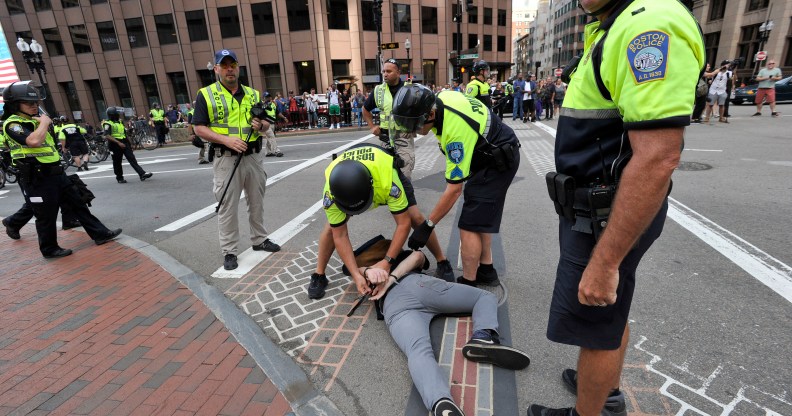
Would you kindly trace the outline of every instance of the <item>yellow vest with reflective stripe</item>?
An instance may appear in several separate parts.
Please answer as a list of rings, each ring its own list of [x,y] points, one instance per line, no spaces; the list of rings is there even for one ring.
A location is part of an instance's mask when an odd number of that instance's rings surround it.
[[[374,91],[375,97],[375,104],[380,110],[380,128],[391,129],[389,117],[392,110],[393,98],[391,94],[387,82],[376,86]]]
[[[164,110],[160,109],[152,109],[150,112],[154,121],[164,121],[164,117],[165,113]]]
[[[210,122],[209,126],[211,130],[219,134],[238,138],[245,140],[248,134],[252,131],[250,113],[251,107],[260,101],[260,93],[256,90],[240,84],[245,96],[239,104],[233,96],[219,81],[209,86],[202,88],[199,92],[205,99]],[[251,142],[258,139],[259,133],[254,131],[251,137]]]
[[[123,122],[117,121],[106,120],[102,122],[103,126],[108,124],[111,128],[106,133],[117,140],[126,140],[126,131]]]
[[[3,134],[10,151],[11,156],[14,161],[27,158],[34,158],[41,163],[58,163],[61,159],[56,147],[55,142],[51,135],[47,131],[45,141],[41,147],[31,147],[19,143],[15,140],[11,139],[6,130],[11,123],[16,122],[23,124],[33,125],[36,129],[40,123],[33,119],[22,117],[14,114],[5,121],[3,129]]]

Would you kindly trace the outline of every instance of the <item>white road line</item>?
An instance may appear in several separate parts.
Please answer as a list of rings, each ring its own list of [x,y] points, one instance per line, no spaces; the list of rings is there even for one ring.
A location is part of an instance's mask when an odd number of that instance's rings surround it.
[[[90,170],[86,172],[84,171],[79,172],[75,172],[82,178],[87,175],[89,175],[111,171],[113,170],[112,164],[107,164],[99,166],[89,163]],[[185,158],[159,158],[156,159],[140,163],[141,166],[147,166],[153,164],[165,163],[175,161],[185,160]],[[124,166],[130,166],[126,162],[121,165]]]
[[[209,167],[191,168],[174,170],[162,171],[150,171],[153,173],[157,174],[186,172],[202,170],[210,170],[213,168],[211,166]],[[288,160],[283,160],[267,162],[263,162],[265,164],[294,163],[307,160],[309,159],[290,159]],[[101,176],[81,177],[82,180],[94,179],[111,178],[115,178],[115,175],[109,175],[105,176]],[[75,172],[81,174],[90,174],[91,171],[87,172]]]
[[[284,144],[277,146],[281,148],[290,147],[296,147],[300,146],[317,145],[327,144],[338,143],[348,143],[352,141],[350,140],[337,140],[333,141],[320,142],[300,143]]]
[[[669,197],[669,204],[668,217],[683,227],[762,283],[792,303],[792,268],[743,239],[674,199]],[[556,130],[541,123],[534,124],[555,137]]]
[[[322,208],[322,200],[319,200],[309,208],[277,230],[271,233],[268,237],[273,241],[283,245],[305,228],[315,219],[314,214]],[[241,278],[248,273],[255,267],[273,253],[262,251],[255,251],[250,248],[238,255],[238,268],[230,271],[226,270],[222,267],[218,268],[211,276],[215,278]]]
[[[710,152],[723,152],[723,150],[713,149],[690,149],[686,148],[685,151],[691,151]]]
[[[311,159],[307,160],[300,164],[284,171],[269,178],[267,184],[270,186],[280,180],[315,164],[325,159],[335,153],[342,151],[348,147],[363,142],[376,136],[369,134],[365,136],[345,144]],[[214,213],[215,204],[211,205],[177,220],[155,230],[155,232],[165,232],[175,231]]]

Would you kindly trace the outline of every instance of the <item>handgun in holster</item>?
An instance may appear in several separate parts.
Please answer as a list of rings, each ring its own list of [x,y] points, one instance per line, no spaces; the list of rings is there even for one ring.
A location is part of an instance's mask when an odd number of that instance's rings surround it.
[[[215,157],[215,145],[214,143],[210,143],[209,147],[209,151],[208,158],[207,158],[209,162],[213,162],[213,161]]]

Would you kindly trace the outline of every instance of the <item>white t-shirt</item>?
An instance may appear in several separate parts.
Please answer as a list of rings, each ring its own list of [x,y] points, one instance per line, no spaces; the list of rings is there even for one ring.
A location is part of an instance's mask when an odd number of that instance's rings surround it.
[[[335,91],[330,91],[328,94],[328,101],[329,105],[339,105],[339,94],[337,90]]]
[[[731,71],[720,71],[715,77],[710,85],[709,94],[714,94],[721,95],[726,93],[727,85],[728,80],[731,75]]]

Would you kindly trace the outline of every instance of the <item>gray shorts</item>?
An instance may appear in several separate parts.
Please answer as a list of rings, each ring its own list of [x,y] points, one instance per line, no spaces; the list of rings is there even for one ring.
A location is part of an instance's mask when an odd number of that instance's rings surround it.
[[[724,105],[726,101],[727,96],[726,92],[721,94],[709,94],[708,97],[708,103],[711,105],[715,105],[716,103],[719,105]]]

